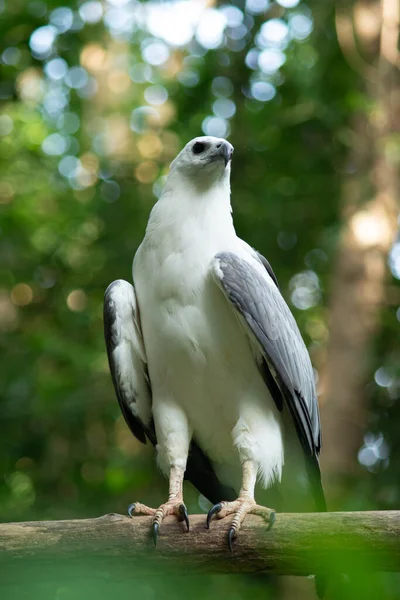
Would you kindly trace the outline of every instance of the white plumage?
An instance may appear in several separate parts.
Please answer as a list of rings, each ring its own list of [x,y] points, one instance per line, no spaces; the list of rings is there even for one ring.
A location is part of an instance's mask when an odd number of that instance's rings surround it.
[[[224,140],[205,136],[191,141],[173,162],[163,193],[151,212],[144,239],[135,256],[133,264],[133,287],[120,279],[108,287],[105,303],[105,331],[110,366],[117,395],[125,417],[134,434],[143,441],[148,437],[156,446],[159,466],[170,479],[170,500],[156,510],[137,503],[131,511],[154,515],[155,536],[165,514],[187,515],[183,504],[182,485],[184,472],[213,501],[232,500],[232,489],[240,490],[238,501],[221,503],[211,511],[209,517],[218,512],[219,516],[235,513],[229,536],[230,544],[247,512],[254,512],[272,520],[272,510],[255,505],[254,488],[257,478],[264,488],[281,479],[287,438],[300,453],[302,464],[316,484],[316,503],[324,504],[318,468],[320,441],[319,415],[311,363],[295,321],[281,295],[269,263],[236,235],[232,220],[230,200],[230,159],[234,148]],[[214,498],[221,493],[229,494],[231,498]]]
[[[280,415],[258,370],[252,350],[237,317],[213,280],[212,263],[217,252],[230,251],[249,261],[274,286],[268,274],[236,235],[231,214],[229,176],[229,164],[215,186],[201,191],[177,170],[172,170],[164,192],[151,213],[145,237],[134,258],[133,275],[139,305],[153,398],[153,408],[158,444],[158,461],[166,474],[172,464],[186,465],[189,441],[193,434],[212,460],[223,467],[218,469],[219,476],[224,479],[224,466],[236,466],[236,482],[226,482],[236,485],[241,476],[240,462],[247,458],[257,463],[262,481],[267,485],[276,476],[280,477],[283,463],[283,447]],[[228,477],[233,473],[230,467]]]

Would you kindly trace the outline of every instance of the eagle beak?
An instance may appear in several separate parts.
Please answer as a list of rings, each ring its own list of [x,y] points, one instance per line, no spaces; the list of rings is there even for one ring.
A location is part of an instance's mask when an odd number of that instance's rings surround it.
[[[220,155],[224,158],[225,164],[225,168],[230,160],[231,160],[233,152],[233,146],[227,142],[226,143],[225,141],[220,143],[217,147],[217,151],[219,155]]]
[[[223,158],[225,163],[225,168],[230,160],[231,160],[233,152],[233,147],[230,143],[225,141],[220,141],[217,145],[214,153],[210,156],[209,161],[213,161],[221,157]]]

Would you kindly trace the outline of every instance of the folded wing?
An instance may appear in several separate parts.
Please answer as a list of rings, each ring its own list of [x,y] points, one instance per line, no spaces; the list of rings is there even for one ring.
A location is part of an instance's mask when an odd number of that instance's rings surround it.
[[[152,421],[151,392],[148,376],[146,358],[138,317],[138,310],[134,287],[125,280],[117,280],[110,284],[105,292],[104,309],[104,329],[107,352],[113,383],[120,407],[126,421],[132,432],[140,442],[146,443],[147,436],[154,445],[156,443],[155,439],[154,426]]]
[[[313,370],[308,353],[295,320],[277,286],[276,278],[271,277],[269,262],[267,270],[261,269],[263,261],[251,252],[248,260],[236,254],[225,252],[216,255],[212,264],[212,273],[216,282],[236,312],[253,348],[259,368],[279,410],[286,407],[291,416],[304,452],[318,510],[325,510],[325,502],[321,484],[318,460],[321,444],[320,422]]]

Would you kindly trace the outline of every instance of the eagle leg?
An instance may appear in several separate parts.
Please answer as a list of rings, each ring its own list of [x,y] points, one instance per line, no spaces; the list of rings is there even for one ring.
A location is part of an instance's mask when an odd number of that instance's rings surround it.
[[[257,468],[253,461],[247,460],[242,464],[243,472],[242,485],[238,499],[232,502],[222,501],[211,508],[207,516],[207,528],[209,528],[211,520],[214,515],[219,519],[224,518],[230,514],[234,514],[228,534],[228,546],[232,552],[232,542],[236,537],[247,514],[255,514],[261,516],[268,524],[268,529],[270,529],[275,521],[275,510],[256,504],[254,497],[254,490],[257,472]]]
[[[134,503],[128,506],[128,514],[132,517],[135,515],[149,515],[153,516],[152,525],[152,533],[154,544],[156,545],[161,524],[163,520],[166,516],[173,515],[177,516],[179,520],[184,521],[189,532],[189,520],[187,510],[183,500],[183,483],[184,469],[177,466],[173,466],[170,471],[169,486],[169,498],[167,502],[159,506],[157,509],[149,507],[140,503]]]

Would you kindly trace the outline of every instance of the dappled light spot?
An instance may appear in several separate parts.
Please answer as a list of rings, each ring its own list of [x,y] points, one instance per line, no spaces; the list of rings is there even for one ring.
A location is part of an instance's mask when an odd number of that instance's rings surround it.
[[[292,8],[297,6],[300,2],[300,0],[276,0],[277,4],[285,8]]]
[[[80,54],[80,61],[81,65],[91,72],[97,72],[107,68],[107,51],[98,44],[94,43],[91,43],[84,46]]]
[[[80,161],[82,165],[88,172],[92,173],[97,176],[99,169],[99,160],[98,156],[91,152],[87,152],[80,156]]]
[[[204,6],[199,2],[188,2],[180,0],[160,3],[150,2],[145,6],[146,14],[146,25],[150,33],[162,39],[169,44],[173,46],[183,46],[189,43],[193,36],[196,25],[200,17],[204,10]]]
[[[129,75],[133,82],[138,83],[145,83],[146,81],[151,83],[153,80],[152,69],[150,65],[143,63],[137,63],[129,68]]]
[[[47,25],[38,28],[33,32],[29,39],[29,43],[32,53],[36,58],[40,59],[44,59],[48,57],[51,53],[53,49],[53,45],[56,39],[57,35],[57,29],[53,26]]]
[[[246,0],[245,9],[246,7],[246,12],[256,15],[265,12],[269,4],[269,0]]]
[[[233,117],[236,111],[236,105],[231,99],[227,98],[218,98],[213,104],[213,111],[216,116],[223,119],[227,119]]]
[[[77,312],[81,312],[86,308],[87,304],[87,297],[84,291],[80,289],[78,289],[70,292],[67,297],[66,301],[68,308],[72,311]]]
[[[313,271],[305,271],[300,273],[299,273],[292,277],[289,284],[289,288],[291,291],[291,302],[297,309],[306,310],[316,305],[320,302],[321,296],[318,275]]]
[[[168,93],[164,86],[158,85],[153,85],[146,88],[144,92],[144,97],[147,102],[152,105],[158,106],[163,104],[167,101],[168,97]]]
[[[17,66],[21,58],[21,52],[19,48],[17,47],[7,47],[3,52],[1,56],[1,59],[3,63],[9,66]]]
[[[10,293],[10,297],[14,305],[21,307],[25,306],[31,303],[33,298],[33,293],[32,289],[28,284],[24,283],[19,283],[13,287]]]
[[[55,26],[60,33],[64,33],[69,30],[72,26],[74,21],[74,17],[73,13],[71,9],[67,7],[59,7],[52,11],[50,15],[50,23]]]
[[[323,320],[316,317],[312,317],[306,320],[306,330],[308,334],[312,339],[314,341],[321,344],[325,344],[328,340],[329,336],[329,332]]]
[[[390,242],[391,235],[391,228],[386,215],[384,211],[377,206],[371,205],[369,209],[360,210],[354,214],[350,221],[350,225],[353,235],[360,246],[365,247],[373,246],[382,244],[385,245]]]
[[[77,93],[80,98],[84,99],[88,99],[92,97],[97,93],[98,89],[98,85],[96,79],[93,77],[88,77],[87,81],[83,86],[78,89],[77,88]]]
[[[384,368],[386,367],[381,367],[375,372],[374,376],[374,380],[378,386],[386,388],[391,386],[393,382],[393,378],[391,374]]]
[[[68,156],[63,157],[58,164],[58,169],[60,173],[65,177],[72,177],[78,168],[80,161],[76,157],[71,155],[66,155]]]
[[[227,23],[227,19],[223,12],[216,9],[210,8],[203,13],[198,24],[195,35],[196,39],[204,48],[213,49],[221,45],[225,28]]]
[[[243,24],[238,26],[227,30],[227,34],[231,40],[238,41],[242,39],[247,35],[248,31],[247,27]],[[231,50],[236,50],[240,47],[242,50],[245,46],[245,41],[239,45],[238,43],[235,47],[235,44],[229,43],[229,39],[227,45],[227,46],[233,49]]]
[[[259,58],[260,52],[257,48],[252,48],[247,54],[245,59],[245,63],[250,69],[255,70],[258,68],[259,64]]]
[[[134,29],[135,21],[135,7],[126,2],[124,3],[120,2],[118,5],[116,4],[107,7],[104,16],[104,22],[113,37],[119,40],[127,40]]]
[[[106,202],[111,203],[117,201],[120,196],[120,187],[117,182],[111,181],[104,181],[100,187],[101,194],[103,198]]]
[[[74,66],[69,69],[65,77],[65,82],[70,88],[77,89],[81,89],[87,84],[88,80],[88,74],[86,70],[82,67],[78,66]]]
[[[91,24],[98,23],[101,19],[103,15],[103,8],[101,2],[93,0],[88,1],[83,3],[79,8],[79,13],[82,20],[86,23]]]
[[[229,5],[223,5],[219,11],[224,15],[226,21],[226,25],[231,28],[235,28],[240,26],[243,22],[244,17],[243,13],[237,6]]]
[[[275,97],[276,93],[275,87],[272,83],[265,81],[256,81],[251,83],[251,94],[254,99],[262,102],[266,102],[271,100]]]
[[[281,231],[279,231],[277,235],[277,241],[279,246],[284,250],[288,251],[292,249],[296,245],[297,241],[297,236],[295,232]]]
[[[218,76],[213,79],[212,84],[212,91],[215,96],[224,97],[228,97],[232,95],[234,90],[232,81],[228,78],[224,76]]]
[[[159,114],[155,108],[151,107],[147,107],[143,106],[136,109],[132,111],[131,119],[130,124],[131,129],[137,133],[142,133],[144,132],[153,126],[158,124],[159,120]]]
[[[152,161],[144,161],[138,165],[135,169],[135,176],[139,182],[147,184],[154,182],[158,174],[158,167],[156,163]]]
[[[6,482],[12,493],[15,504],[21,508],[29,508],[35,501],[36,496],[32,479],[28,474],[19,471],[15,471],[6,477]]]
[[[313,23],[312,19],[308,16],[303,14],[293,14],[289,16],[289,28],[292,39],[300,40],[300,41],[304,40],[311,34],[313,27]]]
[[[257,36],[257,44],[262,48],[274,47],[284,49],[289,41],[289,28],[284,20],[275,18],[267,21],[261,26],[259,34]]]
[[[37,283],[44,289],[48,289],[53,288],[57,280],[56,273],[54,269],[48,267],[42,266],[38,266],[34,272],[34,276]]]
[[[121,7],[125,6],[131,2],[131,0],[107,0],[108,3],[116,7]]]
[[[0,331],[11,331],[15,329],[18,325],[18,314],[11,300],[8,290],[0,289]]]
[[[64,78],[68,71],[68,64],[62,57],[58,57],[51,60],[45,64],[44,69],[45,74],[51,79],[55,81],[58,81]]]
[[[62,114],[63,110],[68,106],[69,102],[69,91],[62,87],[50,86],[48,90],[43,99],[43,106],[46,112],[51,118],[55,120],[59,118]]]
[[[44,153],[52,156],[56,156],[61,155],[67,151],[69,144],[68,139],[64,136],[58,133],[55,133],[50,135],[43,141],[42,145],[42,149]]]
[[[0,116],[0,136],[5,136],[9,134],[13,129],[13,122],[12,118],[8,115],[4,114]]]
[[[384,468],[388,466],[389,462],[389,448],[387,443],[384,438],[383,434],[379,432],[378,434],[368,433],[364,436],[364,444],[358,452],[358,461],[370,471],[374,472],[379,464]]]
[[[267,74],[272,74],[276,72],[285,62],[286,58],[285,54],[281,51],[277,49],[268,49],[261,52],[258,57],[258,65],[261,70],[262,71]]]
[[[168,47],[164,42],[157,40],[150,40],[146,40],[146,41],[142,43],[142,56],[144,61],[152,65],[158,66],[163,64],[169,59],[170,53]]]
[[[177,78],[180,83],[186,87],[190,87],[189,88],[197,86],[200,80],[200,77],[198,72],[193,70],[185,70],[177,74]]]
[[[392,273],[395,278],[400,279],[400,242],[396,242],[393,246],[389,254],[388,262]]]
[[[57,121],[57,127],[63,130],[64,133],[69,134],[74,134],[79,130],[80,126],[80,119],[77,113],[71,112],[63,112],[59,117]]]
[[[161,135],[161,139],[163,146],[163,155],[168,159],[172,160],[176,156],[180,149],[180,139],[178,135],[173,131],[165,130]]]
[[[42,73],[37,69],[32,67],[24,71],[17,77],[16,86],[20,98],[25,102],[34,104],[39,103],[43,95],[44,87]]]
[[[123,94],[128,91],[131,85],[131,81],[128,75],[125,71],[120,70],[114,71],[109,74],[107,78],[107,83],[109,88],[111,92],[118,95]]]
[[[213,117],[209,116],[204,119],[202,123],[202,129],[205,134],[210,136],[219,137],[224,137],[228,135],[229,127],[228,122],[224,119],[217,117]]]
[[[163,146],[160,138],[156,134],[149,133],[140,138],[137,143],[137,146],[140,153],[144,158],[157,158],[161,155],[163,150]]]

